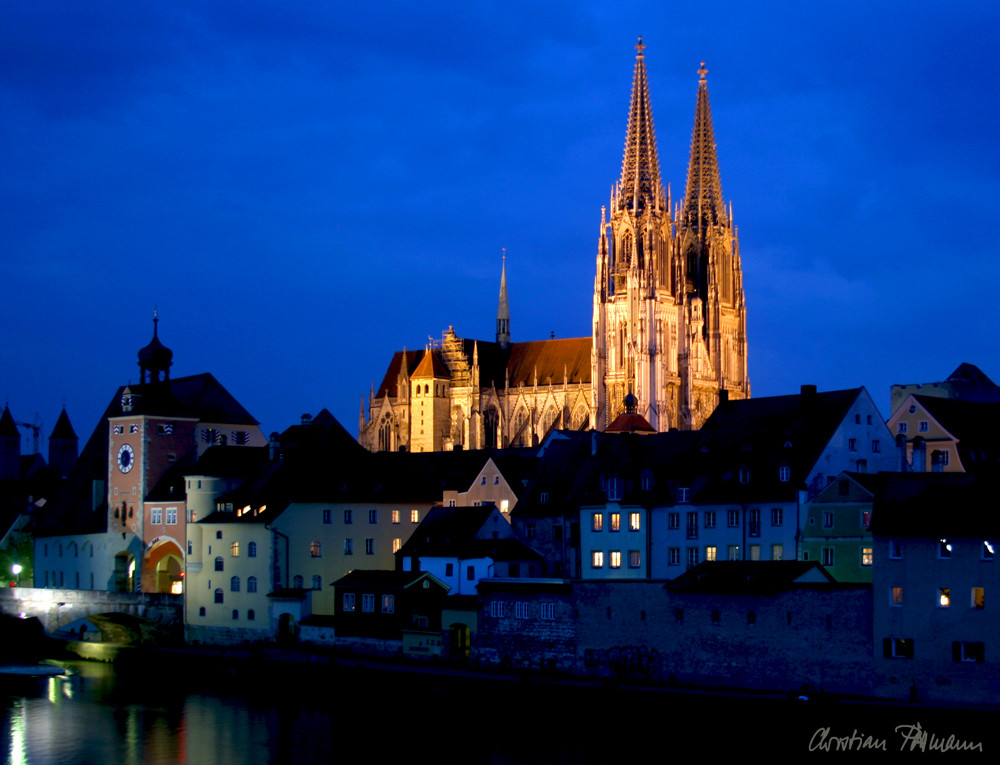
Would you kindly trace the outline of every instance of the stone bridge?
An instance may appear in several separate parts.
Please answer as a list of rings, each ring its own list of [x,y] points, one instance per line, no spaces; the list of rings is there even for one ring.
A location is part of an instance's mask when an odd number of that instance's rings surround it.
[[[183,625],[183,595],[112,592],[91,590],[53,589],[16,587],[0,589],[0,611],[7,615],[24,618],[37,617],[48,635],[52,636],[63,628],[78,620],[97,615],[123,614],[168,628],[181,630]]]

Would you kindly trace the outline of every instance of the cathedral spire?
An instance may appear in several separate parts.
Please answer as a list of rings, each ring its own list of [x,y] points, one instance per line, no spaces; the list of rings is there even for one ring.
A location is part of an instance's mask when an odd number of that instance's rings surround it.
[[[662,190],[658,165],[652,114],[644,57],[644,45],[640,36],[636,46],[637,53],[635,65],[627,130],[621,175],[617,197],[618,209],[628,209],[639,212],[648,207],[663,207]]]
[[[725,225],[727,221],[725,207],[722,197],[721,184],[706,80],[707,70],[703,61],[699,70],[699,82],[686,188],[681,217],[684,223],[702,236],[709,226]]]
[[[507,294],[506,276],[505,274],[506,252],[504,247],[502,259],[502,268],[499,297],[497,320],[496,341],[505,351],[510,343],[510,313]]]

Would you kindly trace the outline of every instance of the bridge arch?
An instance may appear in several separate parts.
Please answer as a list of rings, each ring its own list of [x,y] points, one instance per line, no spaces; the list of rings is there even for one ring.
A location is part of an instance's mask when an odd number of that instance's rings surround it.
[[[153,539],[147,546],[143,553],[142,574],[141,580],[143,593],[165,593],[183,595],[184,561],[183,549],[179,541],[172,537],[165,535]]]

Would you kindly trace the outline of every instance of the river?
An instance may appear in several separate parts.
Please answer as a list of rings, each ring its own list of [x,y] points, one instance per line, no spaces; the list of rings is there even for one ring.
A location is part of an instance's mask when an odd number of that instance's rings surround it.
[[[515,763],[709,763],[751,758],[898,762],[927,760],[930,739],[906,741],[915,724],[941,741],[949,735],[974,747],[948,753],[965,761],[996,761],[1000,717],[996,711],[845,704],[801,704],[779,699],[683,694],[517,681],[472,680],[383,672],[364,668],[285,666],[202,664],[186,668],[152,663],[125,668],[100,663],[70,662],[66,677],[26,681],[0,680],[4,758],[13,765],[145,765],[259,763],[351,763],[391,761],[505,765]],[[935,750],[934,762],[950,759]]]

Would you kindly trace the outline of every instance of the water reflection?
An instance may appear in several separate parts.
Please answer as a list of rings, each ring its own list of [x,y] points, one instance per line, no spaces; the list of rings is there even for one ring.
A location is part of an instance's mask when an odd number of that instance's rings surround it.
[[[240,670],[207,671],[143,665],[127,670],[97,663],[76,663],[71,675],[0,688],[6,760],[14,765],[165,765],[175,763],[225,765],[248,762],[347,763],[392,759],[430,759],[438,763],[600,763],[632,760],[670,763],[727,761],[755,750],[783,759],[808,754],[808,739],[819,726],[830,726],[846,735],[855,727],[890,739],[895,724],[912,721],[994,745],[996,712],[957,710],[945,712],[909,707],[886,708],[845,705],[827,709],[770,700],[635,692],[518,682],[461,683],[430,676],[415,678],[365,670],[247,666]]]

